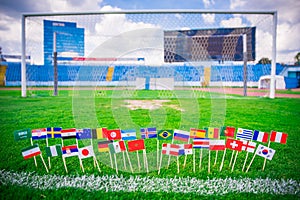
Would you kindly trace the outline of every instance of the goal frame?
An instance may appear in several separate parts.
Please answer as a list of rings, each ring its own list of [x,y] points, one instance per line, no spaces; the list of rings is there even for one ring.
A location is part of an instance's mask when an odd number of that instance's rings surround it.
[[[94,15],[113,14],[111,15],[120,14],[169,14],[183,13],[204,14],[240,14],[263,15],[273,15],[272,24],[272,45],[271,68],[271,78],[270,85],[269,98],[274,99],[275,97],[275,86],[276,64],[276,47],[277,25],[277,11],[233,11],[211,10],[129,10],[123,10],[119,11],[108,11],[86,12],[74,12],[40,13],[23,13],[21,21],[21,97],[27,97],[26,74],[26,26],[25,28],[26,22],[26,18],[29,17],[54,16],[59,16],[90,15]]]

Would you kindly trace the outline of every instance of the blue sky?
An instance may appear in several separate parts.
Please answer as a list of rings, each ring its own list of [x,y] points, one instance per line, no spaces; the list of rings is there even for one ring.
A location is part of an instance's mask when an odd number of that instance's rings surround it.
[[[265,11],[278,11],[277,44],[277,62],[294,62],[293,58],[300,50],[299,36],[300,30],[300,17],[299,13],[300,7],[300,1],[290,0],[209,0],[45,0],[41,1],[33,0],[1,0],[0,13],[0,45],[4,54],[21,54],[21,26],[20,21],[21,17],[21,13],[28,12],[80,12],[89,11],[112,10],[123,10],[178,9],[220,10]],[[259,41],[262,46],[258,55],[264,55],[261,53],[269,51],[267,49],[263,49],[264,43],[269,41]],[[267,32],[262,28],[258,30],[262,32],[262,37],[267,36]],[[236,23],[244,23],[237,17],[231,19],[236,21]]]

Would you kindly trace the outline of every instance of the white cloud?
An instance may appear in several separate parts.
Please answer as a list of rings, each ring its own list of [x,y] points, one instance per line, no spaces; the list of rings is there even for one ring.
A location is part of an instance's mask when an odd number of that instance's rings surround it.
[[[245,24],[243,24],[242,19],[241,17],[232,17],[234,18],[230,18],[226,20],[222,20],[220,23],[221,28],[222,27],[231,28],[243,27],[247,25]]]
[[[215,21],[215,14],[202,14],[202,17],[205,23],[208,24],[213,24]]]
[[[214,5],[215,3],[215,1],[213,0],[202,0],[203,3],[205,8],[208,8]]]

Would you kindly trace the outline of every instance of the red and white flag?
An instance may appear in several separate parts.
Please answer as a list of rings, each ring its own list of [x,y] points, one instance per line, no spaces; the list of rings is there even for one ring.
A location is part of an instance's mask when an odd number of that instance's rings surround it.
[[[225,150],[225,140],[209,140],[209,150],[213,150],[217,151],[218,150],[222,151]]]
[[[184,154],[184,150],[181,147],[181,145],[177,144],[163,143],[162,146],[162,154],[169,155],[177,156],[182,155]]]
[[[241,140],[237,140],[229,138],[227,138],[226,143],[226,148],[237,151],[242,151],[243,142]]]
[[[271,133],[270,140],[271,142],[275,142],[283,144],[286,144],[287,140],[287,134],[282,132],[280,132],[272,131]]]
[[[272,160],[273,157],[275,153],[275,150],[260,144],[258,145],[260,146],[258,146],[256,151],[255,154],[270,160]]]
[[[193,144],[179,144],[181,145],[181,149],[183,149],[184,153],[184,155],[192,155],[193,153]]]
[[[116,129],[114,130],[106,130],[106,132],[108,140],[121,140],[121,131],[120,129]]]
[[[90,145],[91,146],[82,147],[84,148],[79,148],[79,155],[78,155],[80,159],[88,158],[91,157],[95,156],[94,151],[92,146]]]
[[[244,140],[240,140],[243,142],[242,150],[245,151],[252,153],[254,153],[256,147],[256,143],[254,142]]]

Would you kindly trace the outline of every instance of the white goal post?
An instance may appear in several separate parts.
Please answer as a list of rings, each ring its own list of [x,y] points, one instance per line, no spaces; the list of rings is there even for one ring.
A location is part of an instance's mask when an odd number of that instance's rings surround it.
[[[161,16],[166,15],[177,15],[179,20],[181,14],[190,14],[202,16],[209,16],[213,17],[216,15],[230,15],[234,16],[243,15],[248,15],[252,16],[265,15],[272,16],[272,22],[269,26],[271,27],[270,33],[272,38],[270,46],[272,46],[271,61],[271,77],[269,97],[273,99],[275,96],[275,86],[276,64],[276,45],[277,23],[277,11],[224,11],[192,10],[131,10],[129,11],[123,10],[119,11],[110,11],[88,12],[72,12],[50,13],[26,13],[22,14],[22,24],[21,30],[22,32],[21,37],[22,44],[21,76],[21,96],[26,98],[27,94],[27,88],[26,65],[27,37],[26,33],[27,27],[26,19],[31,18],[35,18],[65,16],[93,16],[116,15],[157,15]],[[178,27],[178,29],[185,30],[183,29],[187,27]]]

